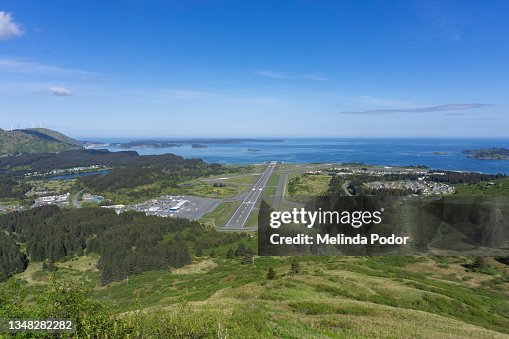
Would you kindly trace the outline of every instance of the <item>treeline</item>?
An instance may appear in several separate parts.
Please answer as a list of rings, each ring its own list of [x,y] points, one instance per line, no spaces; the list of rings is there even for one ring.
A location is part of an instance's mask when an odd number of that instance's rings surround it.
[[[134,151],[111,152],[107,150],[73,150],[57,153],[22,154],[4,157],[0,157],[0,168],[9,168],[21,166],[31,166],[31,171],[46,172],[55,169],[59,169],[84,166],[99,165],[118,167],[127,166],[143,166],[147,167],[156,166],[162,167],[174,165],[189,165],[194,168],[199,163],[204,164],[203,160],[191,159],[187,160],[179,156],[173,154],[153,155],[139,155]],[[217,164],[213,167],[222,167]]]
[[[109,227],[127,222],[126,218],[116,218],[116,213],[111,210],[95,208],[79,210],[75,209],[61,210],[56,206],[49,205],[36,208],[26,211],[10,213],[0,216],[0,226],[10,232],[17,242],[26,243],[26,251],[32,261],[42,261],[47,260],[54,261],[70,257],[74,255],[82,255],[86,247],[87,240],[94,234],[100,233]]]
[[[472,172],[466,172],[444,171],[440,170],[439,172],[445,174],[433,174],[438,171],[430,171],[425,176],[427,181],[440,182],[454,184],[468,183],[469,184],[475,184],[479,183],[483,181],[490,181],[503,178],[506,176],[503,174],[487,174]],[[409,174],[389,174],[384,176],[384,180],[390,181],[405,180],[418,180],[418,178],[424,176],[422,174],[407,173]]]
[[[345,182],[343,178],[339,176],[332,176],[330,181],[329,184],[328,192],[331,196],[336,197],[345,196],[347,195],[343,188],[343,185]]]
[[[129,275],[140,273],[148,270],[177,268],[190,263],[192,259],[190,245],[198,243],[205,248],[230,244],[240,236],[233,234],[225,234],[209,230],[199,223],[185,219],[148,216],[139,212],[127,212],[117,215],[113,210],[97,208],[71,209],[61,209],[55,206],[43,206],[26,211],[0,215],[0,232],[8,233],[10,241],[25,243],[27,254],[31,261],[45,262],[45,266],[51,269],[56,261],[64,261],[80,255],[94,252],[100,255],[98,265],[101,272],[101,280],[103,284],[124,279]],[[192,233],[192,241],[187,240]],[[9,253],[16,252],[12,248]]]
[[[471,172],[466,173],[445,171],[445,175],[431,175],[431,180],[437,182],[447,182],[453,184],[467,183],[470,184],[476,184],[483,181],[490,181],[503,178],[506,176],[503,174],[493,174],[495,175],[479,173]]]
[[[185,238],[186,241],[190,242],[195,244],[203,249],[211,249],[227,244],[232,244],[238,242],[242,238],[247,236],[243,233],[239,233],[233,232],[234,233],[224,232],[217,232],[214,230],[205,230],[201,237],[194,234],[188,234]]]
[[[185,229],[190,229],[194,232],[199,233],[203,231],[203,225],[183,219],[170,219],[155,217],[148,217],[135,212],[126,212],[121,216],[131,220],[126,223],[119,224],[109,228],[97,237],[90,239],[87,249],[100,254],[98,267],[101,271],[101,284],[107,284],[113,281],[122,280],[131,275],[140,273],[144,271],[172,268],[178,268],[191,263],[192,259],[190,250],[186,242],[180,239],[163,242],[165,234],[181,232]]]
[[[127,201],[141,199],[168,193],[168,191],[178,190],[178,183],[203,176],[224,174],[224,169],[221,165],[215,164],[209,164],[197,159],[184,159],[179,157],[175,158],[171,155],[163,155],[155,161],[149,161],[146,163],[135,163],[129,166],[113,168],[108,174],[81,177],[77,183],[80,188],[86,188],[99,194],[108,193],[114,196],[120,195],[127,197]]]
[[[227,169],[219,164],[208,164],[199,159],[185,159],[174,154],[152,155],[139,155],[135,151],[113,152],[106,150],[76,150],[63,152],[56,154],[24,154],[0,158],[0,168],[11,168],[17,166],[27,166],[26,172],[36,172],[45,173],[51,170],[94,165],[110,166],[114,168],[106,174],[81,177],[78,181],[78,188],[87,188],[99,194],[103,193],[122,194],[134,199],[160,194],[171,188],[177,188],[177,183],[202,176],[222,174],[233,169]],[[5,184],[0,187],[9,197],[13,197],[13,182],[6,180]],[[22,194],[31,188],[18,189],[16,198],[21,198]],[[133,190],[133,188],[139,188],[144,186],[144,189]]]
[[[19,246],[12,238],[7,236],[4,232],[0,232],[0,282],[5,280],[14,274],[22,272],[27,268],[28,262],[26,255],[21,252]]]
[[[56,153],[19,154],[0,158],[0,167],[7,168],[22,166],[31,166],[31,171],[46,172],[55,169],[96,165],[108,165],[117,166],[126,165],[130,162],[135,160],[138,156],[137,152],[132,151],[124,152],[110,152],[106,150],[75,150]]]
[[[143,163],[137,163],[124,167],[115,168],[105,175],[88,176],[82,177],[78,180],[80,185],[99,192],[116,192],[120,189],[128,189],[146,185],[161,181],[161,189],[172,187],[176,187],[178,183],[190,179],[206,175],[222,174],[221,166],[216,164],[209,165],[200,160],[194,159],[183,159],[179,157],[181,161],[177,159],[166,159],[169,161],[162,161]]]
[[[25,193],[31,189],[31,186],[25,183],[20,183],[15,177],[8,175],[0,175],[0,198],[11,198],[21,200],[25,199]]]

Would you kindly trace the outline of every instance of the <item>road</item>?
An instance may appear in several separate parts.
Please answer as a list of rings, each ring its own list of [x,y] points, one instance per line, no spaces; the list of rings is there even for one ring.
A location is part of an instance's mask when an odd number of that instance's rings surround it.
[[[226,224],[224,228],[242,228],[244,227],[251,212],[255,206],[263,190],[273,171],[276,166],[277,162],[270,162],[270,163],[265,171],[247,194],[242,203],[238,207],[232,215]]]
[[[348,187],[350,183],[351,182],[345,182],[342,186],[342,188],[348,197],[349,196],[353,196],[349,190],[348,191]]]
[[[81,208],[81,206],[78,201],[78,198],[80,194],[85,190],[83,188],[82,190],[73,195],[72,200],[72,202],[75,208]]]

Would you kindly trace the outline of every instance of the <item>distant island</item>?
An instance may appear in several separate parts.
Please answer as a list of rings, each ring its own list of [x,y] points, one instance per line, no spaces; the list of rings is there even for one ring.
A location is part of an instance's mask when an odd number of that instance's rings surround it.
[[[509,160],[509,149],[505,148],[480,148],[482,149],[468,150],[463,151],[464,154],[468,154],[467,157],[470,158],[486,160]]]
[[[174,141],[167,141],[147,140],[141,140],[137,141],[132,141],[125,143],[111,143],[106,145],[108,146],[120,148],[127,148],[125,149],[132,148],[170,148],[183,146],[182,144]]]
[[[248,151],[251,152],[258,152],[261,150],[253,148],[249,148]]]
[[[180,147],[186,145],[190,145],[194,148],[204,148],[208,147],[207,144],[240,144],[250,142],[269,143],[285,141],[281,139],[189,139],[187,140],[139,140],[120,143],[111,143],[107,144],[90,142],[87,144],[87,148],[94,148],[93,145],[101,145],[101,147],[107,146],[126,149],[133,148],[167,148]],[[198,145],[196,147],[192,145]]]
[[[438,151],[433,152],[434,155],[444,155],[448,154],[448,152]]]

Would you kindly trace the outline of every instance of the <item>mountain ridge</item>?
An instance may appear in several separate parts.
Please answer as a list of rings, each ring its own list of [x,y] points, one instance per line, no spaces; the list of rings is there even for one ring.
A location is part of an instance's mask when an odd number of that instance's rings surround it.
[[[42,128],[33,128],[29,129],[19,129],[8,131],[0,129],[0,155],[6,155],[22,153],[55,153],[63,151],[81,149],[83,145],[78,141],[73,139],[59,132],[50,129]]]

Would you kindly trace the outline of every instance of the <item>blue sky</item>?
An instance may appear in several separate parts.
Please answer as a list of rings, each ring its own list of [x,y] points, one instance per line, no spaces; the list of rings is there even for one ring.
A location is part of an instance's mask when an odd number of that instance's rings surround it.
[[[0,3],[0,127],[6,129],[36,125],[55,129],[76,137],[415,137],[507,137],[509,128],[509,1],[230,1],[79,1],[7,0]]]

